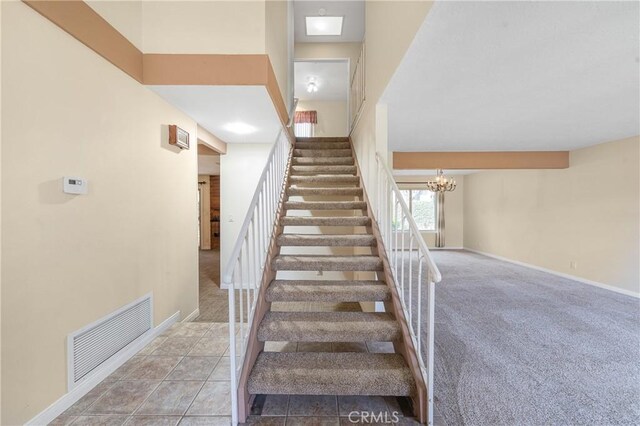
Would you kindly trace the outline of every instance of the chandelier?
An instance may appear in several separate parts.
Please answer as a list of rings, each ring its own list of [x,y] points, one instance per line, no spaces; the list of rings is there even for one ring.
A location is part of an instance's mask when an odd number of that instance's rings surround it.
[[[428,191],[441,193],[453,191],[456,189],[456,181],[451,178],[447,179],[444,175],[442,169],[437,169],[437,175],[435,179],[426,182],[426,187]]]

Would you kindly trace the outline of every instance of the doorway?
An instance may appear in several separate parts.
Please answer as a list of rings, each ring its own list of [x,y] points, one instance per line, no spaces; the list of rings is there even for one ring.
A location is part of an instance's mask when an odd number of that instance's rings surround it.
[[[228,322],[228,295],[226,290],[220,289],[221,278],[220,257],[220,153],[199,142],[198,147],[198,194],[199,228],[199,315],[194,321],[201,322]]]
[[[307,114],[296,114],[295,130],[296,136],[305,137],[346,137],[349,133],[350,114],[349,101],[350,89],[349,91],[350,61],[348,57],[338,59],[313,59],[295,60],[294,65],[294,97],[298,99],[297,112],[307,112]]]

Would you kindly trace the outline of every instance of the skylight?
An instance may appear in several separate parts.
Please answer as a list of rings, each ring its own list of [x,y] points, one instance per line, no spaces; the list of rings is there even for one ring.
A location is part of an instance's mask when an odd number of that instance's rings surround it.
[[[305,16],[306,24],[306,36],[339,36],[342,34],[343,18],[342,16]]]

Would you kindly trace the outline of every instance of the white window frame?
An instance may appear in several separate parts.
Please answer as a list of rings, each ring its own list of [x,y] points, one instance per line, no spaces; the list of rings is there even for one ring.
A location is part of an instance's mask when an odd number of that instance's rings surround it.
[[[399,185],[399,189],[402,191],[410,191],[408,200],[406,200],[409,210],[413,218],[413,204],[412,200],[411,191],[422,190],[426,191],[426,189],[421,187],[413,186],[405,186]],[[418,226],[418,230],[422,233],[433,233],[433,234],[437,233],[437,197],[434,193],[433,201],[434,199],[434,216],[435,218],[434,229],[420,229],[420,226],[416,223]]]
[[[295,123],[294,126],[294,132],[295,136],[300,137],[314,137],[315,135],[315,124],[313,123]]]

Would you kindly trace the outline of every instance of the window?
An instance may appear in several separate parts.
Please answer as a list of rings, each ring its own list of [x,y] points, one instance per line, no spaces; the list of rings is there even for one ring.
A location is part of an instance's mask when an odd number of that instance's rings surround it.
[[[435,193],[421,189],[400,189],[402,194],[417,225],[419,230],[424,231],[436,231],[436,210],[435,206],[436,200]]]
[[[295,125],[294,132],[297,137],[313,137],[315,132],[315,125],[314,123],[310,123],[306,122],[308,123],[295,123]]]
[[[315,134],[315,126],[318,122],[317,111],[310,110],[308,111],[296,111],[294,117],[294,124],[295,122],[294,132],[297,137],[313,137]]]

